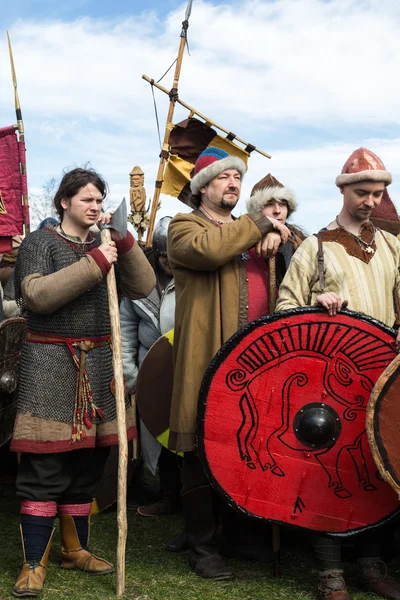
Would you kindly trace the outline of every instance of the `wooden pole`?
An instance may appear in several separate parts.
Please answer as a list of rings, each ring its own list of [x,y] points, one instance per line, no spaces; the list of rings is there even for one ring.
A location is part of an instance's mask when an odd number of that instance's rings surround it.
[[[189,24],[189,17],[193,0],[189,0],[188,6],[186,12],[185,19],[183,23],[175,69],[173,85],[171,90],[166,92],[170,96],[170,101],[165,130],[163,143],[160,156],[160,159],[152,202],[149,224],[147,231],[146,246],[151,246],[156,214],[159,203],[165,163],[167,162],[169,154],[169,141],[170,133],[173,127],[172,121],[176,102],[178,98],[178,87],[183,57],[184,50],[187,38],[187,31]]]
[[[269,296],[268,300],[269,308],[269,314],[275,312],[277,297],[276,269],[276,257],[274,256],[269,258],[268,263],[269,290]]]
[[[137,434],[135,438],[133,439],[132,444],[132,448],[133,452],[132,457],[133,460],[137,460],[139,457],[139,429],[137,419],[137,406],[135,394],[131,394],[131,401],[133,416],[133,425],[136,429]]]
[[[19,100],[16,75],[11,44],[10,37],[7,30],[8,45],[11,67],[14,92],[15,108],[17,120],[17,124],[16,129],[18,129],[19,135],[19,142],[25,143],[24,127],[21,108]],[[27,174],[26,161],[21,164],[21,175],[26,178]],[[27,194],[23,194],[22,200],[24,206],[29,206],[29,199]],[[25,233],[26,235],[30,233],[30,226],[29,222],[24,224]]]
[[[280,556],[280,526],[276,523],[272,523],[272,536],[273,558],[273,572],[274,578],[280,579],[281,575]]]
[[[116,593],[118,597],[125,593],[125,558],[127,535],[127,511],[126,504],[127,490],[128,446],[126,430],[126,415],[124,381],[123,376],[122,344],[119,305],[114,268],[113,264],[107,276],[107,286],[112,339],[112,352],[115,387],[115,392],[119,449],[117,507],[118,542],[117,547],[116,586]],[[102,243],[108,243],[112,240],[110,229],[102,229],[101,236]]]
[[[213,126],[217,128],[222,131],[228,135],[231,133],[229,130],[216,123],[179,98],[175,101],[190,111],[191,115],[196,115],[205,121],[208,125]],[[149,77],[143,73],[142,78],[143,79],[161,91],[169,95],[169,91],[164,87],[159,84]],[[234,139],[232,141],[237,141],[246,146],[247,148],[250,144],[241,138],[235,135]],[[255,147],[253,150],[267,158],[271,158],[271,155]]]

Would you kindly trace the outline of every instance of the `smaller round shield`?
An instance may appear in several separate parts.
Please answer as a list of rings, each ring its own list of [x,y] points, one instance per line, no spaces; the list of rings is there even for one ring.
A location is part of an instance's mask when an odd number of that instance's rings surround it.
[[[171,330],[162,336],[155,342],[146,355],[141,365],[137,379],[136,392],[136,400],[140,417],[147,429],[162,446],[168,449],[170,411],[171,407],[173,383],[173,352],[174,330]]]
[[[400,447],[399,443],[400,421],[400,355],[397,355],[381,375],[377,381],[371,394],[367,410],[367,431],[373,457],[383,479],[388,482],[395,491],[400,495]]]
[[[4,320],[0,324],[0,446],[6,443],[11,438],[13,430],[16,413],[20,367],[20,357],[26,334],[27,327],[25,319],[20,317],[15,317]]]

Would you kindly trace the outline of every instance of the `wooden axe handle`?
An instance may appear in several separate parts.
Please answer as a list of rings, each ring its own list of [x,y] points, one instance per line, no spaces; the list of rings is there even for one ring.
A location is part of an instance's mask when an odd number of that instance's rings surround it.
[[[119,446],[118,478],[117,511],[118,537],[116,575],[116,593],[118,597],[125,593],[125,558],[127,534],[127,512],[126,507],[127,485],[128,447],[126,429],[126,415],[122,352],[122,339],[121,335],[119,306],[114,265],[107,274],[107,286],[112,338],[112,349],[117,420],[117,426]],[[106,228],[101,231],[101,243],[111,242],[111,230]]]

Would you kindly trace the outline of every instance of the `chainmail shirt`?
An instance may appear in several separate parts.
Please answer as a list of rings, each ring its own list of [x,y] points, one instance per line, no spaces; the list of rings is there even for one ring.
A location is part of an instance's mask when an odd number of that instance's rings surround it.
[[[54,422],[72,424],[78,372],[70,351],[67,346],[48,343],[25,342],[22,353],[18,413]],[[58,337],[78,338],[82,340],[106,336],[111,333],[106,280],[104,276],[100,283],[89,289],[51,314],[38,314],[27,308],[28,330],[35,333]],[[92,243],[84,245],[70,241],[59,235],[53,227],[32,232],[22,243],[20,247],[15,272],[15,289],[17,302],[23,306],[22,283],[25,277],[34,274],[49,275],[82,260],[88,260],[84,255],[101,244],[100,234],[92,234]],[[95,347],[87,353],[86,364],[86,372],[92,389],[94,402],[105,417],[94,416],[93,425],[104,424],[116,418],[116,404],[110,385],[113,378],[112,352],[108,344],[101,347]],[[74,348],[75,355],[80,358],[80,350]],[[126,406],[131,406],[127,397]]]

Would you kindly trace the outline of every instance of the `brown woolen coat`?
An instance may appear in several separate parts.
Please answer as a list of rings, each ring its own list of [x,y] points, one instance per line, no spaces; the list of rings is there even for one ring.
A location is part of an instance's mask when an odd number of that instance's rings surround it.
[[[195,444],[197,403],[201,381],[209,364],[222,345],[242,326],[247,323],[247,293],[246,270],[240,255],[256,244],[263,235],[273,230],[271,222],[262,215],[243,215],[228,225],[219,227],[197,210],[189,214],[177,214],[171,222],[168,231],[168,257],[175,277],[176,301],[174,344],[174,383],[170,419],[169,448],[185,452],[194,450]]]

